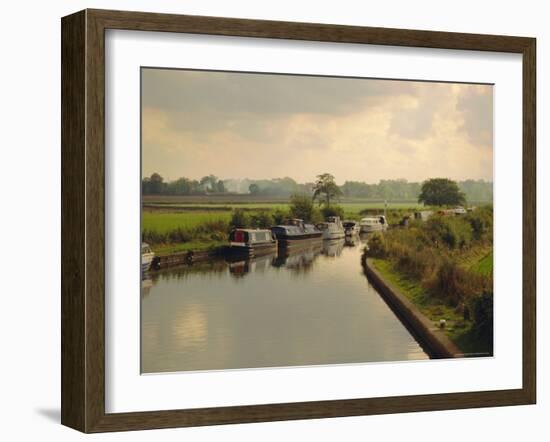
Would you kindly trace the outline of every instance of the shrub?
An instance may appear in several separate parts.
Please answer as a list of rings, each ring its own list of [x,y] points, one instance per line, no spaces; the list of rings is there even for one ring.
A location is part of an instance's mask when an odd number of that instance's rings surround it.
[[[387,255],[386,245],[385,240],[383,235],[375,233],[368,239],[368,255],[373,257],[380,258],[385,258]]]
[[[142,241],[146,242],[150,244],[154,244],[165,243],[167,239],[167,235],[165,233],[161,233],[154,230],[144,230],[142,233]]]
[[[210,220],[203,223],[192,229],[192,233],[195,235],[205,234],[209,234],[213,232],[227,232],[229,226],[227,222],[222,220]]]
[[[437,216],[429,219],[426,223],[423,229],[428,235],[436,246],[443,245],[450,249],[463,248],[470,244],[472,237],[472,226],[459,217],[445,217]]]
[[[334,205],[330,206],[325,206],[321,209],[321,213],[324,219],[326,219],[331,216],[337,216],[341,218],[342,220],[344,217],[344,211],[342,207],[337,205]]]
[[[298,218],[303,220],[307,222],[318,223],[321,219],[320,214],[318,210],[315,206],[313,200],[309,195],[299,193],[291,195],[290,200],[290,215],[294,218]]]
[[[174,243],[183,242],[187,242],[191,240],[193,236],[192,233],[185,229],[179,228],[178,228],[168,232],[168,242]]]
[[[289,217],[289,213],[285,211],[280,209],[276,209],[272,214],[273,222],[276,225],[283,224],[285,220]]]
[[[455,263],[448,260],[445,260],[439,267],[435,274],[435,278],[427,284],[433,293],[444,299],[451,305],[456,306],[464,299],[465,291],[464,292],[466,277],[464,270]]]
[[[486,341],[492,350],[493,334],[493,295],[492,291],[483,291],[483,294],[473,297],[470,301],[468,307],[474,323],[472,331],[474,332],[477,338]]]
[[[250,224],[250,219],[247,213],[242,209],[234,209],[232,213],[232,216],[230,221],[230,225],[231,227],[242,228],[248,227]]]
[[[273,224],[273,218],[269,211],[264,210],[252,213],[249,217],[250,226],[256,228],[270,228]]]
[[[486,206],[476,210],[472,212],[467,215],[467,219],[471,226],[473,232],[473,236],[476,240],[487,239],[492,240],[493,218],[493,210],[492,206]]]
[[[427,250],[417,251],[409,248],[404,250],[400,258],[397,259],[397,267],[404,273],[418,280],[422,283],[433,278],[433,275],[438,268],[440,261],[434,254]]]

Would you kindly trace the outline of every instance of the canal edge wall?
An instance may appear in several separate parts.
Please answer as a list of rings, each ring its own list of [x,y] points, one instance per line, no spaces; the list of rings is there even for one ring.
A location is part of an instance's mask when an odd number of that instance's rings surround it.
[[[187,251],[157,256],[153,259],[152,270],[159,270],[185,264],[191,264],[205,261],[220,255],[219,251],[215,250],[203,251]]]
[[[422,345],[431,358],[448,358],[463,357],[464,355],[460,349],[453,343],[443,330],[441,330],[428,318],[396,287],[384,279],[380,273],[375,269],[370,258],[363,258],[362,260],[364,269],[368,278],[385,300],[398,315],[399,317],[420,341]]]
[[[248,259],[262,256],[266,254],[273,253],[273,248],[259,249],[261,250],[235,251],[226,245],[208,250],[178,252],[170,254],[155,256],[151,268],[154,271],[184,265],[191,265],[197,263],[204,262],[213,259],[221,259],[225,258],[236,259]],[[276,250],[276,245],[274,248]]]

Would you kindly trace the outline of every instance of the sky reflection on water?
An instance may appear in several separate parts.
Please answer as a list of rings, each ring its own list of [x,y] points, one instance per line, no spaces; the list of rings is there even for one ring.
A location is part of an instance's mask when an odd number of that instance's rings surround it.
[[[296,252],[270,255],[247,261],[217,261],[174,269],[156,274],[142,283],[141,352],[143,373],[178,371],[224,369],[413,360],[428,357],[367,280],[363,273],[360,261],[363,245],[358,238],[353,241],[320,242]]]

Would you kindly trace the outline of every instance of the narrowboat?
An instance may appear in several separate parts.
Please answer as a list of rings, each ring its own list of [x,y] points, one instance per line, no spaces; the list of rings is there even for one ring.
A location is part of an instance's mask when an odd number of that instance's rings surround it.
[[[230,250],[234,252],[245,252],[248,254],[256,254],[259,252],[264,252],[268,253],[277,247],[277,241],[270,230],[266,229],[252,229],[239,228],[232,230],[229,236]]]
[[[322,231],[322,239],[327,240],[340,239],[345,237],[345,232],[343,224],[338,216],[329,216],[326,222],[321,223],[317,225],[317,228]]]
[[[358,222],[353,220],[347,220],[343,221],[343,226],[345,231],[345,235],[348,236],[352,236],[356,235],[360,233],[360,227]]]
[[[321,231],[311,224],[306,224],[302,219],[291,219],[285,224],[272,227],[271,230],[273,234],[280,243],[285,244],[291,242],[303,240],[320,239],[322,235]]]
[[[142,242],[141,249],[141,268],[142,272],[145,272],[149,270],[155,256],[154,252],[153,252],[150,247],[148,243]]]
[[[361,233],[369,233],[377,231],[384,231],[388,228],[388,224],[385,216],[381,215],[380,216],[366,217],[361,219],[360,224],[360,229]]]

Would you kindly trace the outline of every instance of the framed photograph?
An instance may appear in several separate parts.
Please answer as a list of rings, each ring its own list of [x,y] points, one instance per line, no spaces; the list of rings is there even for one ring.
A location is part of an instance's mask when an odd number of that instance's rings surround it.
[[[85,433],[528,404],[536,401],[535,288],[536,277],[535,38],[98,10],[87,10],[62,18],[62,423]]]

